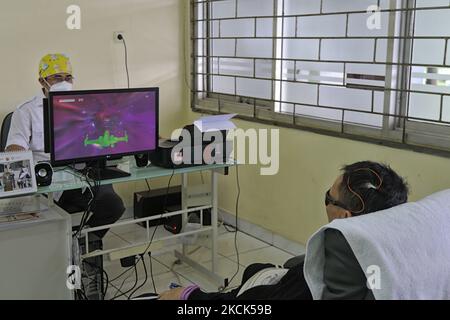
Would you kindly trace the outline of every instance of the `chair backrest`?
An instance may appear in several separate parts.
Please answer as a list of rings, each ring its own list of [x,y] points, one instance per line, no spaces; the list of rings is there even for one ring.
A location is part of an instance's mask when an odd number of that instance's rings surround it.
[[[407,203],[377,212],[347,219],[337,219],[323,227],[309,239],[305,264],[305,276],[314,298],[320,299],[326,286],[324,282],[325,254],[325,230],[334,229],[340,231],[348,244],[366,277],[374,287],[372,291],[376,300],[421,300],[425,299],[432,300],[450,299],[450,278],[448,277],[450,268],[450,201],[450,189],[436,193],[416,202]],[[328,250],[332,254],[341,252]]]
[[[4,152],[7,146],[6,147],[9,132],[12,118],[13,112],[12,112],[8,114],[7,114],[2,123],[0,135],[0,152]]]

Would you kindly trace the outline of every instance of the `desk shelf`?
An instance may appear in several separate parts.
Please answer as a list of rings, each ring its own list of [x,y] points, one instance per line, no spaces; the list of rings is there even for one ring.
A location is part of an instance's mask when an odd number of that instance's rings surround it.
[[[81,236],[87,239],[89,233],[105,229],[113,229],[119,226],[144,222],[147,226],[147,241],[133,243],[127,246],[91,252],[88,247],[81,259],[91,258],[97,256],[105,256],[112,260],[116,260],[128,256],[141,254],[149,251],[153,252],[164,248],[164,241],[204,233],[211,233],[211,254],[212,266],[210,271],[194,261],[187,256],[187,246],[183,241],[182,252],[174,252],[179,259],[197,270],[202,272],[216,282],[219,288],[224,285],[224,279],[216,273],[218,265],[217,251],[218,225],[218,174],[228,174],[228,168],[237,165],[233,160],[226,164],[205,165],[176,169],[168,169],[152,166],[140,168],[135,167],[133,158],[119,165],[120,169],[130,173],[128,177],[101,181],[101,185],[113,184],[180,175],[182,183],[182,205],[180,211],[139,219],[134,219],[124,222],[116,222],[115,224],[82,230]],[[87,187],[87,182],[83,180],[80,174],[69,169],[56,172],[54,181],[51,186],[39,188],[37,193],[49,194],[49,206],[53,205],[52,193]],[[148,224],[149,221],[180,214],[182,217],[182,230],[179,234],[151,240]],[[210,192],[201,188],[200,196],[194,197],[195,187],[191,191],[188,185],[188,174],[203,171],[211,171]],[[211,209],[211,226],[203,226],[196,230],[186,231],[189,212]],[[188,209],[194,203],[198,207]]]

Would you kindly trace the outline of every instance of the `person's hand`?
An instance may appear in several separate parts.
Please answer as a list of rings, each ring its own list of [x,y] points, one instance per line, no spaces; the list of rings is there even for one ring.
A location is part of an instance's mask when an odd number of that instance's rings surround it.
[[[166,291],[160,294],[159,299],[160,300],[181,300],[181,295],[183,291],[186,288],[182,287],[181,287]]]

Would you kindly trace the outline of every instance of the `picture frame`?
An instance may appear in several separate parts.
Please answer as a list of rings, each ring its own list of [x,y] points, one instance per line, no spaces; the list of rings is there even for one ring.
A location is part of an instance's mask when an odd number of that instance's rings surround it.
[[[25,151],[23,152],[8,152],[0,153],[0,198],[6,198],[32,194],[37,192],[37,186],[34,165],[33,155],[31,151]]]

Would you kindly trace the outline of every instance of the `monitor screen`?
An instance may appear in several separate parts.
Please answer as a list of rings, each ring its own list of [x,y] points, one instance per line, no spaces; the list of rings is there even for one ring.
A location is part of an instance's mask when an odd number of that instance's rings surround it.
[[[81,162],[89,160],[111,158],[148,152],[156,149],[158,138],[158,88],[148,88],[144,89],[128,89],[85,91],[51,92],[49,97],[51,149],[51,156],[53,165],[58,165]]]

